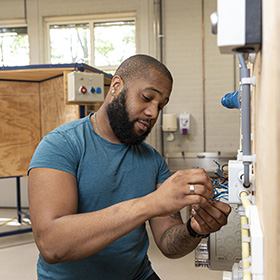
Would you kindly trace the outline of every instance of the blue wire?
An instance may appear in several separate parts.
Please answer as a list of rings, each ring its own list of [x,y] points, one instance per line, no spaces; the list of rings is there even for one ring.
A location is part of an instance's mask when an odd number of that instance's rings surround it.
[[[224,188],[228,189],[228,186],[220,183],[218,183],[219,185],[220,186]]]
[[[219,197],[219,199],[224,199],[228,201],[228,198],[227,198],[223,196]]]

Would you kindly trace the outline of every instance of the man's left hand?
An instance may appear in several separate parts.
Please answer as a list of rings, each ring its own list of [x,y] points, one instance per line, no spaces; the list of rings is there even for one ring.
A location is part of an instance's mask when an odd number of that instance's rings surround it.
[[[229,205],[219,201],[210,201],[205,205],[193,205],[191,213],[193,217],[191,221],[191,226],[193,230],[199,234],[205,235],[214,232],[218,231],[221,227],[227,224],[227,218],[231,211],[231,207]]]

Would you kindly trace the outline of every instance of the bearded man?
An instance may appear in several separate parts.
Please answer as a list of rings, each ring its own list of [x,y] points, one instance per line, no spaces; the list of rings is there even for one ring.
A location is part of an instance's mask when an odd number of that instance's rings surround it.
[[[147,55],[135,55],[124,61],[117,70],[113,78],[105,101],[99,110],[84,118],[62,125],[44,137],[35,152],[29,168],[29,193],[30,213],[35,241],[40,252],[37,269],[38,279],[125,280],[160,279],[153,270],[147,254],[149,243],[145,225],[148,220],[156,243],[165,256],[172,258],[182,257],[192,251],[205,236],[220,229],[227,221],[230,207],[222,202],[212,202],[213,190],[212,182],[203,169],[180,170],[171,176],[165,161],[155,149],[143,141],[149,133],[157,120],[159,113],[168,102],[171,94],[173,79],[168,69],[162,63]],[[187,224],[183,224],[179,210],[188,205],[193,205],[192,215]]]

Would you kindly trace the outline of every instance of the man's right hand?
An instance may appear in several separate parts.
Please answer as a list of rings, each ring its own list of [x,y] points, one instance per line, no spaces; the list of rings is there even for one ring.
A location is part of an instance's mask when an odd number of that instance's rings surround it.
[[[200,168],[196,169],[182,170],[178,171],[170,177],[163,183],[159,185],[158,189],[152,194],[154,197],[154,203],[155,211],[157,216],[165,216],[173,214],[177,212],[187,205],[195,204],[200,205],[205,205],[210,199],[214,195],[214,191],[212,181],[205,171],[206,170]],[[190,192],[190,186],[194,184],[194,192],[192,195]]]

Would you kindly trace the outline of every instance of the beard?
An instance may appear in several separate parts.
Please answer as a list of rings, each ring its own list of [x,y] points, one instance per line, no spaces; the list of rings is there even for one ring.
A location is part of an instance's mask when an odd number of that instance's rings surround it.
[[[134,126],[135,122],[139,120],[143,120],[151,124],[150,119],[141,119],[137,118],[132,121],[129,120],[129,114],[126,103],[127,89],[125,86],[121,92],[120,92],[118,97],[115,99],[108,105],[106,110],[110,125],[113,131],[116,136],[122,143],[127,144],[137,145],[144,141],[150,132],[152,127],[149,127],[147,131],[140,135],[136,133]]]

